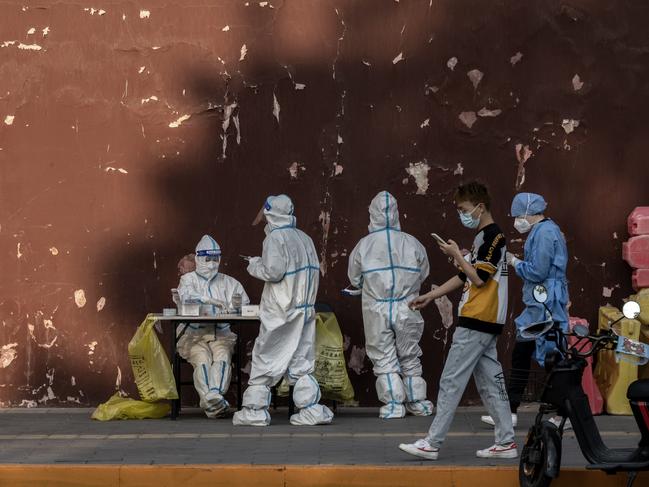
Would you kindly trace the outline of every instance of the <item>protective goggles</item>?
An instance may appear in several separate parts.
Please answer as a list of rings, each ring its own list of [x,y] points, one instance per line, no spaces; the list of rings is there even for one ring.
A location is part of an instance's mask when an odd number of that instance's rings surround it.
[[[211,249],[209,250],[200,250],[196,253],[197,257],[203,257],[206,262],[212,262],[210,261],[218,262],[220,259],[221,255],[221,251],[216,249]]]

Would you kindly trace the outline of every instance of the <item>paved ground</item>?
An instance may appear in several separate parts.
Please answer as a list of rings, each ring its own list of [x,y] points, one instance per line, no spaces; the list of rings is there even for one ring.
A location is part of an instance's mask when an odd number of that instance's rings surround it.
[[[377,409],[350,408],[340,409],[332,425],[316,427],[295,427],[288,423],[286,410],[279,409],[273,415],[273,424],[268,428],[233,427],[230,420],[208,420],[196,410],[184,410],[177,422],[168,419],[101,422],[91,420],[89,409],[68,409],[0,410],[0,463],[64,464],[69,463],[106,464],[261,464],[406,465],[422,465],[418,460],[398,450],[397,444],[423,437],[432,419],[410,417],[400,420],[381,420],[376,417]],[[475,450],[493,444],[493,431],[479,421],[482,408],[462,408],[458,413],[437,465],[517,465],[517,461],[484,461],[475,457]],[[611,446],[635,446],[639,438],[633,417],[602,416],[598,420],[605,442]],[[563,465],[580,467],[586,465],[572,434],[568,432],[564,441]],[[534,417],[534,409],[528,408],[520,416],[516,439],[521,442]]]

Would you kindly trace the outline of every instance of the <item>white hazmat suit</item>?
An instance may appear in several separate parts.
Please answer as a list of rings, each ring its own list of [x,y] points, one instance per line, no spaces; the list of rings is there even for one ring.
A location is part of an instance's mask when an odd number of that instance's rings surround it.
[[[382,191],[372,200],[369,210],[370,216],[369,235],[361,239],[350,255],[347,275],[353,285],[362,289],[362,307],[367,354],[373,363],[378,399],[385,404],[380,409],[380,418],[403,418],[407,412],[424,417],[433,413],[433,404],[426,399],[426,383],[422,376],[420,340],[423,332],[424,322],[420,312],[409,309],[408,304],[419,295],[420,287],[429,274],[429,264],[425,249],[416,238],[400,230],[399,216],[396,199],[386,191]]]
[[[293,425],[310,425],[331,423],[334,414],[325,406],[318,404],[320,397],[320,388],[313,375],[315,359],[315,303],[319,282],[319,263],[315,247],[311,238],[296,228],[296,220],[293,214],[293,205],[288,195],[269,196],[262,210],[267,222],[262,257],[251,257],[247,271],[253,276],[265,282],[260,305],[260,331],[252,351],[252,364],[248,386],[243,397],[243,408],[233,416],[233,425],[266,426],[270,424],[269,408],[271,396],[270,388],[276,385],[285,375],[290,385],[294,385],[293,399],[298,412],[289,419]]]
[[[232,371],[231,362],[237,336],[230,330],[230,325],[226,323],[210,324],[192,323],[178,330],[180,336],[177,346],[178,353],[194,366],[193,380],[200,399],[200,406],[208,417],[217,417],[227,413],[229,405],[224,397],[229,387]],[[217,304],[231,309],[233,294],[241,294],[243,304],[249,304],[249,299],[242,285],[236,279],[218,272],[221,250],[218,244],[212,237],[204,235],[196,247],[196,270],[182,275],[178,287],[178,293],[181,301],[195,300],[213,306],[213,311],[217,313]]]

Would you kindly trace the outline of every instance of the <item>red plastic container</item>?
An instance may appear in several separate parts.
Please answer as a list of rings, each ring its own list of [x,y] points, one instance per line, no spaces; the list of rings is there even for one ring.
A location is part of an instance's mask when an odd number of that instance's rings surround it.
[[[649,288],[649,269],[635,269],[632,275],[632,281],[633,289],[637,292],[642,289]]]
[[[587,357],[587,365],[584,371],[582,379],[582,386],[588,398],[592,414],[601,414],[603,411],[603,407],[604,401],[593,376],[592,365],[592,357]],[[569,326],[571,331],[575,325],[580,324],[589,327],[587,320],[581,318],[571,317],[569,319]],[[569,337],[569,345],[573,345],[578,339],[577,337]],[[581,350],[585,352],[590,349],[591,344],[588,344]]]
[[[636,207],[631,213],[628,217],[627,224],[628,222],[628,231],[631,236],[645,235],[649,234],[649,205],[644,207]]]
[[[623,242],[622,251],[623,258],[632,268],[639,269],[649,269],[649,235],[641,235],[630,238],[627,242]]]

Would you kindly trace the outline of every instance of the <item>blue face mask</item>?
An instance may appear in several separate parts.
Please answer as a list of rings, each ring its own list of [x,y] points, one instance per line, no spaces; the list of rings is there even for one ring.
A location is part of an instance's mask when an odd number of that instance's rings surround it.
[[[472,216],[478,207],[476,205],[472,211],[468,212],[463,212],[458,210],[459,215],[461,223],[466,227],[470,229],[474,229],[478,227],[480,222],[480,218],[475,218]]]

